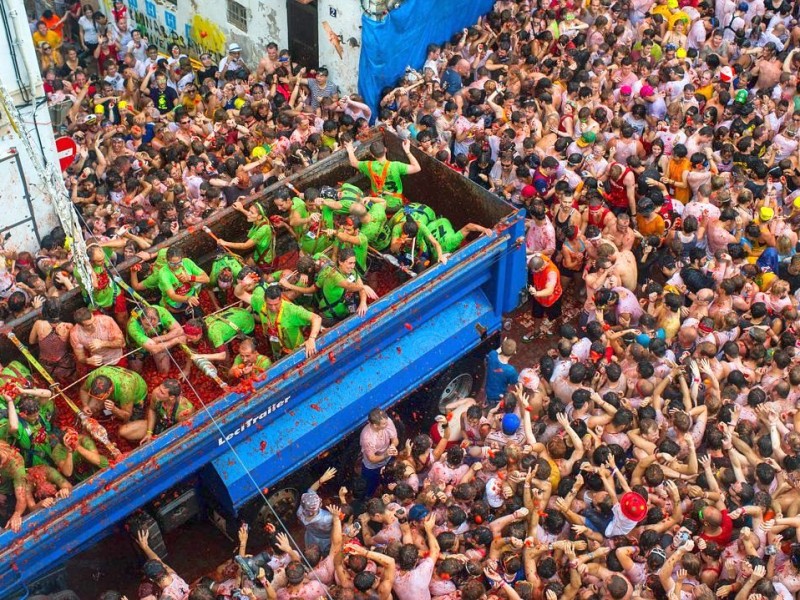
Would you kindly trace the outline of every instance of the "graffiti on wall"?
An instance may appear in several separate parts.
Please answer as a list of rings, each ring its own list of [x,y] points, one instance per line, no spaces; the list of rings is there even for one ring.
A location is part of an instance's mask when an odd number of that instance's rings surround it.
[[[207,52],[211,54],[215,61],[219,61],[225,55],[226,37],[224,32],[213,22],[197,14],[192,17],[191,21],[182,22],[177,13],[177,5],[149,0],[127,0],[130,24],[138,28],[149,42],[158,46],[161,52],[166,52],[170,44],[178,44],[191,58],[198,58],[200,54]]]

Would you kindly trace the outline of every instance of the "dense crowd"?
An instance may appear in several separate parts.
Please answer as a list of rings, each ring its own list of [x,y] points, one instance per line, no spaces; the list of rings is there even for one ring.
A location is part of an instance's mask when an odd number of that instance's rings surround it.
[[[138,542],[148,556],[139,597],[206,600],[214,598],[545,599],[681,599],[788,600],[800,594],[800,471],[798,331],[800,196],[800,35],[796,5],[783,1],[591,0],[587,3],[499,0],[485,18],[443,44],[429,46],[424,66],[384,93],[376,114],[357,96],[342,96],[324,69],[308,72],[272,43],[263,57],[244,58],[235,42],[219,64],[202,54],[198,68],[179,47],[157,48],[129,25],[122,1],[109,17],[77,4],[65,16],[44,11],[33,32],[51,103],[71,102],[66,127],[81,145],[66,182],[85,224],[92,270],[93,305],[61,320],[58,296],[77,285],[63,231],[52,232],[36,255],[10,252],[2,278],[7,319],[44,305],[30,338],[43,365],[62,383],[88,371],[79,393],[83,413],[118,423],[120,439],[144,444],[195,410],[176,373],[194,368],[189,356],[215,362],[229,381],[246,380],[295,348],[313,355],[319,331],[354,313],[364,314],[376,292],[367,282],[378,257],[415,272],[446,258],[472,234],[492,235],[473,223],[456,232],[448,219],[403,196],[403,178],[420,170],[409,143],[526,211],[532,326],[520,343],[550,336],[553,347],[535,364],[519,364],[512,338],[489,354],[485,392],[455,404],[425,432],[402,441],[387,414],[375,409],[360,436],[362,458],[354,484],[326,496],[330,470],[303,495],[297,516],[306,534],[301,555],[284,532],[271,531],[268,548],[247,548],[248,529],[241,529],[239,556],[220,576],[189,585],[153,553],[143,532]],[[88,434],[54,429],[51,390],[32,388],[26,365],[6,365],[0,471],[10,528],[19,529],[23,514],[56,503],[79,480],[109,463]],[[219,240],[220,254],[208,273],[174,247],[152,254],[148,249],[229,205],[242,213],[249,225],[246,242]],[[279,191],[273,199],[243,205],[242,198],[340,149],[372,184],[367,196],[355,187]],[[371,161],[355,158],[373,119],[405,140],[406,162],[388,161],[381,143],[370,145]],[[131,293],[113,281],[114,264],[138,254],[143,261],[131,284],[152,302],[131,311]],[[138,372],[149,366],[167,378],[151,390]]]

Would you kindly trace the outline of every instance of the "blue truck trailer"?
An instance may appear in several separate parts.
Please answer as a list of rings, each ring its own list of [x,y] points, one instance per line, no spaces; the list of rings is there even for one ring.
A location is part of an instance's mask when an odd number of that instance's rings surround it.
[[[517,307],[526,287],[524,219],[520,211],[415,149],[423,172],[405,178],[405,194],[410,200],[423,202],[451,220],[456,229],[471,221],[493,229],[493,235],[476,238],[454,253],[446,264],[434,265],[371,304],[366,317],[352,316],[323,334],[318,341],[319,354],[308,360],[301,350],[276,363],[251,394],[227,393],[197,412],[190,421],[181,423],[74,488],[70,497],[27,517],[20,532],[0,532],[0,599],[21,596],[33,584],[80,551],[91,546],[145,504],[186,479],[210,498],[217,513],[233,519],[246,503],[334,445],[365,422],[368,411],[376,407],[388,408],[425,383],[434,386],[438,400],[468,395],[474,386],[475,361],[462,361],[502,329],[503,315]],[[369,184],[350,167],[343,150],[289,179],[299,189],[352,181],[366,189]],[[226,240],[243,236],[247,226],[239,214],[229,209],[206,224]],[[182,245],[192,257],[211,257],[215,246],[208,236],[184,233],[168,243]],[[390,133],[375,133],[387,146],[389,158],[404,156],[399,138]],[[36,314],[12,324],[19,337],[25,339]],[[1,346],[0,352],[5,359],[17,358],[9,346]],[[259,197],[268,197],[286,182],[269,187]],[[79,298],[67,299],[77,307]],[[133,263],[120,266],[123,273]]]

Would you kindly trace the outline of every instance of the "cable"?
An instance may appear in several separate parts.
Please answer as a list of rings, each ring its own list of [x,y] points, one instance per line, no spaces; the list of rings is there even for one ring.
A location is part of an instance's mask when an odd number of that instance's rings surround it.
[[[269,502],[262,490],[225,434],[189,378],[185,376],[186,381],[211,421],[243,470],[264,502],[270,509],[273,515],[297,551],[309,573],[313,573],[313,568],[287,526]],[[166,348],[166,352],[174,366],[180,371],[181,367],[170,348]],[[334,600],[327,588],[314,572],[314,577],[325,589],[328,600]],[[108,265],[118,277],[123,277],[116,266],[109,262]],[[130,298],[140,311],[144,311],[145,307],[135,298]],[[79,218],[87,232],[91,231],[80,213]]]

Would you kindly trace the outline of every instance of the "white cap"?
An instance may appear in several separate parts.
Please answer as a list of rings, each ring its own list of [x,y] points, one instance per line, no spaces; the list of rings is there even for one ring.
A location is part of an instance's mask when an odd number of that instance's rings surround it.
[[[500,479],[496,477],[492,477],[487,482],[485,488],[485,495],[487,504],[492,508],[498,508],[502,506],[505,501],[502,495],[502,483]]]
[[[239,44],[235,43],[231,43],[228,48],[228,52],[230,53],[235,52],[241,52],[241,48]]]
[[[520,372],[518,380],[523,386],[525,388],[533,392],[537,391],[540,383],[540,377],[533,368],[525,368]]]

